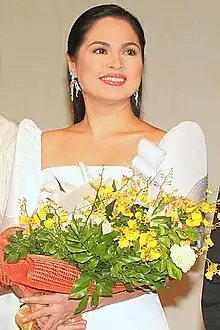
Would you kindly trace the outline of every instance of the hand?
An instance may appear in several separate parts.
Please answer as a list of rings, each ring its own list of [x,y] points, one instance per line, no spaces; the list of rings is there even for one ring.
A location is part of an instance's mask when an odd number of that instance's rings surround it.
[[[78,321],[76,318],[71,319],[63,324],[63,325],[57,327],[57,330],[85,330],[86,328],[86,324],[87,322],[80,317],[79,319],[78,317]]]
[[[25,298],[21,298],[21,303],[46,305],[35,311],[25,316],[22,320],[23,323],[26,323],[32,320],[36,320],[38,319],[42,320],[42,318],[49,317],[49,318],[44,325],[43,321],[39,324],[42,330],[56,330],[60,326],[67,322],[69,319],[73,319],[73,321],[66,324],[65,325],[66,328],[61,328],[61,330],[68,329],[74,330],[78,330],[85,329],[86,321],[82,320],[74,319],[73,317],[73,313],[76,308],[78,304],[78,301],[71,299],[71,301],[67,295],[63,294],[59,294],[54,294],[29,297]]]

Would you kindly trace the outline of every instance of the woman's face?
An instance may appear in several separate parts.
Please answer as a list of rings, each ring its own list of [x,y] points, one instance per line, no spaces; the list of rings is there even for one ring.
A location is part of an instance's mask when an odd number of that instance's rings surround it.
[[[70,70],[75,73],[85,96],[91,96],[101,100],[111,102],[129,99],[139,86],[141,81],[143,65],[141,52],[141,48],[138,37],[133,29],[128,22],[124,20],[107,17],[96,22],[89,31],[80,49],[74,62],[70,63]]]

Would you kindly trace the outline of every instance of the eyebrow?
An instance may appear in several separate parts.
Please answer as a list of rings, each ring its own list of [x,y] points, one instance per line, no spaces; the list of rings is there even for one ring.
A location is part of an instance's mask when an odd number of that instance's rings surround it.
[[[111,47],[109,46],[111,45],[106,42],[97,40],[97,41],[92,42],[89,46],[89,47],[93,45],[104,45],[102,46]],[[125,43],[121,46],[125,47],[132,46],[136,46],[139,50],[140,48],[140,46],[134,42],[127,42]]]

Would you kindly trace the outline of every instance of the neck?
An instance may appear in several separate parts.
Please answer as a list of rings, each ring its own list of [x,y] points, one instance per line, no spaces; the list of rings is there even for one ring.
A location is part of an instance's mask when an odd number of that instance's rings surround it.
[[[108,136],[113,134],[126,132],[132,129],[134,123],[138,120],[133,113],[131,107],[130,100],[114,103],[103,103],[99,101],[95,100],[88,100],[85,98],[86,113],[84,119],[81,124],[85,130],[89,131],[94,138],[99,138]]]

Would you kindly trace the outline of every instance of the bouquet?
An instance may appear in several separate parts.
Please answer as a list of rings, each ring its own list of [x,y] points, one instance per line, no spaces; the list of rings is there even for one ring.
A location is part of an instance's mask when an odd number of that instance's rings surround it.
[[[206,199],[209,190],[198,204],[185,197],[172,193],[166,193],[164,187],[170,176],[165,176],[163,182],[159,185],[151,178],[146,179],[140,174],[134,174],[130,177],[124,176],[121,181],[111,180],[104,181],[102,172],[98,180],[92,181],[81,190],[72,191],[66,194],[61,189],[58,201],[53,198],[45,198],[40,204],[37,210],[30,216],[27,211],[27,201],[23,198],[20,205],[20,223],[22,227],[16,228],[10,228],[1,235],[2,249],[4,256],[0,263],[0,279],[3,283],[27,288],[34,291],[68,293],[71,298],[80,300],[75,313],[82,312],[90,301],[92,309],[99,305],[99,296],[111,296],[115,293],[126,290],[131,291],[138,289],[149,291],[159,290],[167,286],[170,279],[181,280],[183,273],[187,273],[195,263],[198,258],[213,245],[210,235],[210,230],[217,228],[219,224],[213,225],[208,216],[216,211],[214,203],[208,203]],[[209,280],[219,272],[218,265],[208,261],[206,276]]]

